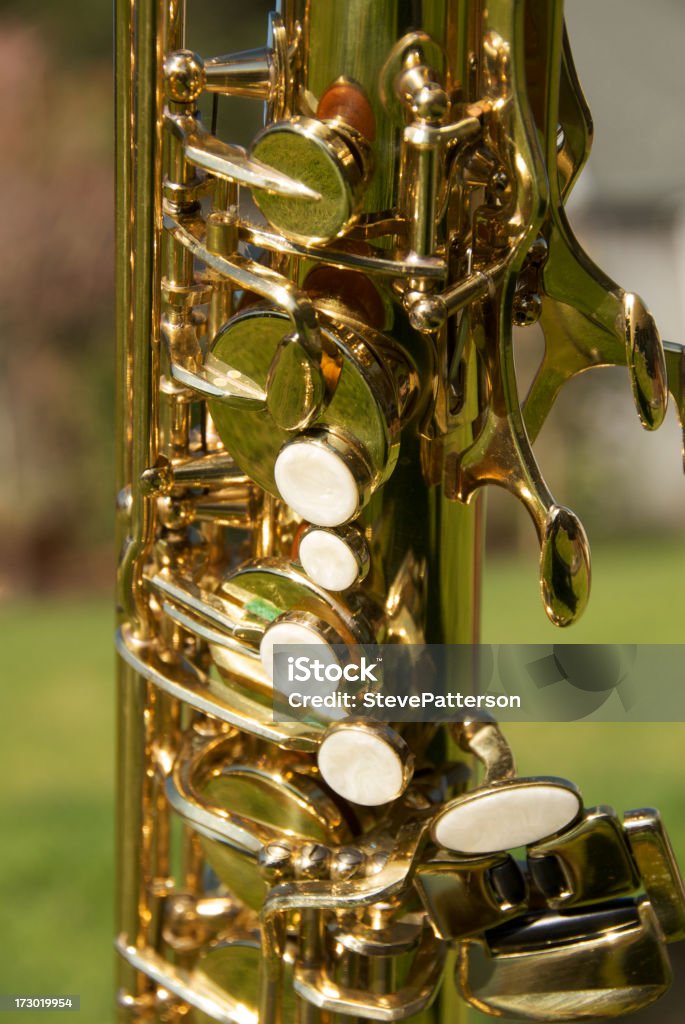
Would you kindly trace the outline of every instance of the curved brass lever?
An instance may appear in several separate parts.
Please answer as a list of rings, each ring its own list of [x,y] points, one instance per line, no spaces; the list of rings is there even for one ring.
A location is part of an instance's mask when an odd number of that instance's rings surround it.
[[[682,447],[683,467],[685,471],[685,345],[672,342],[663,342],[669,389],[674,399],[683,431],[683,443]]]
[[[569,226],[562,208],[556,207],[543,231],[547,239],[549,254],[541,274],[542,309],[540,319],[545,339],[545,354],[524,404],[524,418],[531,441],[536,438],[563,384],[576,375],[592,367],[616,365],[629,367],[636,410],[645,429],[654,430],[662,424],[667,407],[669,386],[664,352],[654,319],[638,295],[622,290],[596,267],[579,245]]]
[[[588,931],[579,937],[569,933],[569,919],[551,913],[524,923],[514,932],[509,924],[489,934],[488,940],[478,937],[468,939],[460,945],[456,978],[459,994],[470,1005],[494,1017],[543,1022],[612,1019],[648,1005],[662,995],[669,987],[672,977],[658,922],[649,903],[643,900],[635,907],[611,906],[588,915],[584,924]]]
[[[321,368],[322,341],[315,310],[309,298],[288,279],[271,269],[236,253],[230,259],[211,251],[205,243],[203,222],[191,214],[179,214],[166,207],[163,225],[172,238],[188,250],[211,270],[240,288],[253,292],[284,311],[292,322],[293,330],[283,341],[272,362],[265,392],[248,378],[236,377],[237,371],[218,361],[218,377],[225,377],[219,397],[226,401],[233,399],[240,402],[266,403],[270,390],[282,391],[287,389],[292,378],[296,361],[300,376],[307,378],[308,385],[301,400],[292,411],[289,403],[282,403],[286,413],[291,412],[293,417],[278,423],[284,430],[302,430],[317,418],[323,404],[326,389]],[[216,384],[217,369],[210,356],[205,358],[200,383],[206,378],[205,385]],[[243,386],[239,396],[235,393],[238,386]]]
[[[165,119],[166,124],[183,145],[185,158],[193,165],[214,175],[244,186],[289,199],[306,199],[316,202],[322,198],[320,194],[302,183],[248,155],[241,146],[226,143],[204,130],[197,118],[190,114],[175,114],[167,113]]]
[[[315,1006],[321,1009],[368,1020],[387,1022],[401,1021],[420,1013],[431,1001],[439,984],[447,956],[447,944],[436,938],[427,926],[423,931],[419,947],[415,954],[407,983],[393,993],[370,992],[337,984],[325,966],[309,967],[296,963],[294,973],[294,987],[296,992]]]
[[[562,199],[566,201],[589,156],[593,139],[593,124],[591,114],[578,79],[567,32],[564,25],[562,46],[556,143],[557,153],[556,161]]]
[[[211,355],[204,357],[198,338],[195,324],[191,322],[176,323],[164,316],[161,323],[161,331],[168,348],[172,378],[206,398],[219,399],[231,405],[241,405],[248,401],[257,409],[265,408],[267,395],[253,380]]]
[[[502,781],[516,777],[516,767],[513,753],[498,724],[491,720],[466,720],[455,724],[453,730],[458,743],[465,752],[475,755],[486,770],[481,784],[486,786],[498,781]]]
[[[590,556],[588,542],[582,525],[573,512],[556,503],[542,476],[532,451],[521,414],[514,370],[511,330],[512,297],[501,284],[493,299],[485,299],[478,331],[483,337],[487,329],[488,345],[481,345],[491,394],[483,425],[476,440],[462,456],[451,452],[446,462],[446,494],[467,502],[477,489],[487,483],[504,487],[523,503],[534,523],[540,543],[540,587],[546,612],[555,625],[566,626],[577,620],[585,609],[590,592]]]
[[[449,451],[445,461],[445,494],[450,498],[468,502],[478,488],[491,483],[505,488],[522,502],[534,522],[540,545],[540,586],[545,609],[552,622],[563,627],[580,618],[588,601],[590,585],[589,546],[582,526],[573,512],[556,503],[543,478],[532,451],[523,420],[514,367],[512,325],[513,321],[514,281],[541,226],[549,204],[543,163],[530,102],[525,101],[525,13],[522,9],[505,13],[493,9],[489,14],[487,87],[492,101],[483,125],[483,143],[497,153],[506,185],[499,200],[479,207],[474,216],[472,265],[466,283],[473,281],[474,294],[467,288],[466,300],[472,303],[464,312],[460,332],[469,335],[480,357],[483,370],[485,398],[475,438],[468,449]],[[501,143],[502,134],[516,142],[516,161]],[[476,272],[489,282],[486,289]],[[497,267],[497,273],[487,273],[487,268]]]
[[[668,385],[663,347],[653,318],[640,297],[619,287],[595,265],[579,244],[569,224],[563,205],[589,154],[593,123],[576,73],[563,22],[563,3],[555,0],[548,18],[546,93],[541,127],[545,145],[550,197],[541,231],[548,251],[539,269],[537,287],[542,300],[540,322],[545,338],[545,354],[525,402],[524,417],[529,437],[534,441],[562,385],[573,376],[594,366],[619,365],[628,366],[637,413],[645,429],[654,430],[662,424],[668,403]]]

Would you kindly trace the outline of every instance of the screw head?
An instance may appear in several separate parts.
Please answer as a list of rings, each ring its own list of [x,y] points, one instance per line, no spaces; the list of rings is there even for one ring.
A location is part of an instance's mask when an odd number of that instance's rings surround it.
[[[291,845],[285,842],[275,841],[264,846],[259,854],[258,862],[264,876],[270,879],[276,878],[288,873],[291,868],[293,853]]]
[[[358,874],[365,863],[366,859],[364,853],[356,847],[343,847],[335,852],[332,864],[331,873],[333,880],[347,880]]]
[[[548,243],[544,237],[538,236],[531,245],[527,255],[527,261],[531,266],[540,267],[544,265],[548,257]]]
[[[174,102],[187,104],[195,102],[203,90],[205,81],[203,60],[194,52],[187,50],[180,50],[169,54],[166,58],[164,64],[164,73],[166,90],[168,98]]]
[[[534,292],[523,295],[516,296],[514,302],[513,318],[516,326],[522,327],[529,326],[535,323],[539,320],[542,310],[542,298],[538,293]]]
[[[423,332],[431,332],[439,330],[447,320],[447,309],[443,299],[437,296],[423,295],[409,303],[408,309],[409,319],[413,329]]]
[[[330,849],[322,844],[312,842],[304,844],[300,849],[299,864],[299,877],[314,878],[321,878],[327,876],[331,858],[331,853]]]
[[[446,92],[439,83],[430,81],[424,84],[412,97],[412,107],[417,117],[430,123],[440,123],[446,115],[449,105],[449,99]]]

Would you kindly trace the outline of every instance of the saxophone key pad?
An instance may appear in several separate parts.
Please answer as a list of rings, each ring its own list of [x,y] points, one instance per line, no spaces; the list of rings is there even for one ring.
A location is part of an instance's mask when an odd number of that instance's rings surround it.
[[[272,679],[274,672],[274,648],[281,645],[314,646],[321,648],[321,652],[317,651],[317,657],[327,665],[338,664],[339,660],[332,646],[345,643],[342,639],[328,624],[305,612],[287,612],[267,627],[260,643],[260,659],[268,677]]]
[[[331,726],[324,736],[318,751],[318,765],[323,779],[334,792],[352,803],[364,806],[380,806],[398,799],[406,789],[413,774],[414,757],[404,740],[393,730],[384,725],[363,721],[348,722]]]
[[[334,592],[347,590],[366,575],[369,567],[369,551],[363,536],[360,532],[351,527],[335,530],[310,527],[303,534],[299,542],[298,557],[309,578],[322,587]]]
[[[338,119],[326,121],[299,116],[289,120],[275,123],[264,129],[253,142],[251,154],[254,159],[278,171],[283,171],[316,192],[320,198],[315,200],[285,198],[265,191],[254,190],[255,201],[269,222],[291,240],[305,244],[322,245],[345,233],[357,219],[370,171],[369,147],[361,133]]]
[[[566,828],[577,819],[582,808],[581,798],[575,787],[564,779],[528,779],[506,780],[454,800],[439,813],[432,826],[432,835],[438,845],[466,856],[491,854],[531,844],[553,835]]]
[[[257,485],[286,502],[303,520],[322,527],[338,527],[356,517],[376,489],[390,477],[399,455],[400,407],[399,382],[410,365],[398,349],[395,370],[384,363],[380,347],[388,341],[362,324],[330,318],[322,308],[316,307],[324,346],[323,366],[328,390],[318,414],[306,429],[285,429],[277,409],[279,401],[273,394],[267,401],[267,409],[232,408],[222,401],[210,402],[210,410],[219,435],[236,462]],[[269,393],[271,368],[277,354],[284,351],[283,340],[289,336],[290,319],[278,310],[259,307],[240,312],[224,325],[213,342],[212,354],[255,381]],[[295,407],[303,406],[298,397]]]
[[[334,527],[345,523],[357,515],[364,501],[364,495],[369,486],[369,472],[362,459],[349,442],[326,431],[296,438],[283,447],[275,462],[274,477],[279,493],[286,503],[304,519],[318,526]]]

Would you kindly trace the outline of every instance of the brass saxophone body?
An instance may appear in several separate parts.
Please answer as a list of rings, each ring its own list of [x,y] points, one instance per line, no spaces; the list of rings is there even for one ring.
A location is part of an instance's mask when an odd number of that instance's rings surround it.
[[[467,1004],[493,1015],[548,1021],[617,1016],[654,1000],[670,983],[665,941],[685,935],[684,889],[666,836],[655,812],[634,812],[621,822],[610,808],[585,809],[575,787],[561,779],[517,779],[512,754],[494,721],[386,724],[368,718],[279,721],[272,708],[272,676],[281,645],[314,646],[329,665],[370,645],[477,644],[483,486],[502,486],[525,504],[540,542],[540,591],[547,616],[562,627],[581,616],[590,588],[589,547],[578,517],[554,501],[530,448],[563,382],[593,365],[626,365],[638,413],[649,430],[662,423],[670,389],[683,416],[683,349],[663,343],[646,307],[603,275],[579,247],[564,216],[564,203],[589,153],[592,123],[574,71],[560,0],[425,0],[285,0],[269,21],[266,47],[247,53],[200,57],[185,47],[185,5],[159,0],[117,0],[117,246],[119,446],[119,888],[120,1020],[125,1021],[221,1021],[233,1024],[464,1018]],[[205,127],[197,106],[240,96],[264,104],[264,126],[247,151]],[[527,399],[519,398],[513,358],[512,328],[541,322],[546,351]],[[467,782],[473,756],[486,768],[478,787]]]

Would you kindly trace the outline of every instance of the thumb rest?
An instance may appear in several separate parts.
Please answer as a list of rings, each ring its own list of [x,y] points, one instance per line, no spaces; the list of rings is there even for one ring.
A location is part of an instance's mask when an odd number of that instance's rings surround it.
[[[331,1015],[381,1021],[455,1019],[468,1004],[494,1016],[546,1022],[620,1016],[654,1001],[671,983],[665,943],[685,937],[685,891],[658,813],[585,807],[575,786],[561,778],[517,778],[512,754],[496,723],[277,722],[272,707],[273,652],[281,644],[315,644],[325,660],[368,643],[477,643],[482,487],[499,484],[524,503],[540,540],[540,594],[551,622],[567,627],[583,614],[590,590],[589,547],[579,518],[552,497],[530,448],[564,382],[592,366],[625,365],[640,421],[649,431],[662,424],[670,392],[685,420],[685,348],[663,342],[642,300],[610,281],[578,246],[563,206],[589,154],[592,127],[564,31],[561,1],[446,0],[420,8],[384,0],[286,0],[271,20],[264,50],[203,59],[186,48],[181,5],[121,0],[117,8],[119,385],[119,886],[120,1020],[125,1021],[324,1022]],[[204,128],[197,106],[204,97],[250,97],[265,104],[265,125],[247,151]],[[520,400],[514,367],[513,328],[541,323],[545,352],[526,400]],[[481,782],[468,788],[473,757],[485,767]]]

